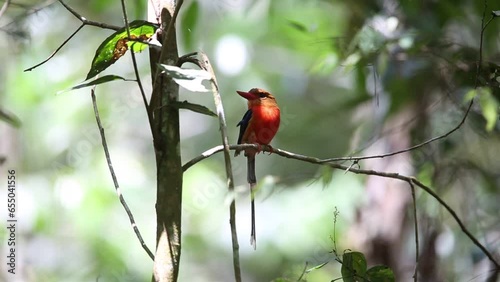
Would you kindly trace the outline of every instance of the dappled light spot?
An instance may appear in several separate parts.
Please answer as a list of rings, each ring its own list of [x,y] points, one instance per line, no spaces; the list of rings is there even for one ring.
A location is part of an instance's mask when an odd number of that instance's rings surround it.
[[[233,35],[226,35],[220,39],[217,43],[216,48],[216,63],[221,72],[227,75],[234,76],[239,74],[243,69],[247,63],[248,59],[248,51],[244,41],[240,37]]]
[[[83,198],[84,194],[83,189],[80,183],[74,179],[70,177],[61,177],[56,183],[56,193],[62,206],[68,209],[77,208],[80,204]]]

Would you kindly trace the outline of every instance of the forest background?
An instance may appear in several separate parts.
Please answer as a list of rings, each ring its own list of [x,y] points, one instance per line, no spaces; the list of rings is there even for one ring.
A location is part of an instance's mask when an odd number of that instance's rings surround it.
[[[282,110],[282,123],[272,147],[322,159],[347,156],[369,156],[404,151],[391,157],[341,162],[348,167],[413,176],[429,187],[449,205],[476,239],[499,260],[500,244],[500,161],[499,90],[500,3],[481,1],[267,1],[223,0],[219,1],[185,1],[177,22],[180,54],[203,50],[212,60],[226,112],[231,145],[236,143],[238,121],[246,110],[246,103],[234,91],[260,87],[273,92]],[[48,62],[29,72],[23,71],[46,59],[82,23],[57,1],[12,1],[0,18],[0,111],[0,142],[1,184],[5,186],[8,170],[15,169],[18,180],[18,281],[95,281],[143,281],[151,278],[152,262],[140,246],[114,190],[95,120],[89,88],[60,93],[84,80],[98,46],[111,31],[87,25]],[[279,278],[327,281],[340,277],[340,264],[334,261],[332,236],[336,238],[338,252],[348,249],[364,252],[369,265],[387,264],[402,282],[414,276],[415,261],[414,204],[409,183],[385,177],[362,175],[262,153],[257,159],[257,175],[260,185],[257,201],[258,248],[255,252],[247,242],[250,232],[250,209],[244,157],[234,159],[238,233],[240,241],[241,267],[244,281],[267,281]],[[99,106],[113,163],[122,192],[150,249],[155,245],[156,170],[150,130],[141,97],[134,82],[114,81],[97,87]],[[194,165],[184,175],[183,208],[183,238],[179,281],[229,281],[233,278],[231,236],[228,221],[228,196],[223,157],[221,153]],[[416,208],[422,281],[483,281],[492,275],[493,263],[463,231],[444,207],[416,186]],[[183,163],[220,144],[218,119],[183,110],[180,116]],[[124,26],[119,1],[93,0],[66,2],[88,20]],[[104,72],[130,78],[135,77],[129,54]],[[135,55],[147,93],[151,92],[148,50]],[[212,95],[181,90],[181,99],[214,109]],[[130,20],[146,18],[146,1],[127,1]],[[404,150],[439,136],[444,137],[412,150]],[[0,278],[10,281],[5,265],[1,266]],[[324,266],[304,274],[304,270],[327,262]],[[7,238],[8,230],[1,228],[0,237]],[[8,191],[1,189],[2,206]],[[2,255],[8,252],[7,244],[1,244]],[[334,211],[339,210],[334,233]],[[8,209],[2,208],[2,219]]]

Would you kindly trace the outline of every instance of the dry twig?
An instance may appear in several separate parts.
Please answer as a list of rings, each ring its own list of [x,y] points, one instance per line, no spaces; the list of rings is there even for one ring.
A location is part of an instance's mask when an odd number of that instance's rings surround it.
[[[153,119],[152,114],[148,105],[148,103],[145,92],[143,87],[138,68],[136,60],[135,54],[132,49],[130,52],[133,64],[133,67],[137,83],[142,97],[146,112],[147,112],[148,119],[152,133],[153,135]],[[122,10],[123,15],[127,33],[127,38],[131,38],[129,25],[125,1],[121,0]]]
[[[92,102],[96,120],[99,131],[101,138],[102,144],[110,173],[114,183],[115,189],[120,201],[128,216],[132,227],[140,243],[143,248],[147,253],[152,260],[154,260],[154,255],[147,246],[141,235],[141,234],[135,222],[133,214],[129,208],[122,194],[119,186],[118,181],[113,168],[110,155],[105,136],[104,129],[101,122],[97,105],[95,93],[94,88],[91,91]]]
[[[283,157],[297,160],[314,164],[321,164],[330,166],[332,168],[357,174],[370,175],[401,180],[406,182],[410,185],[416,185],[430,195],[439,202],[439,204],[445,208],[466,235],[489,259],[495,266],[500,269],[500,265],[492,255],[467,228],[452,208],[438,195],[428,186],[427,186],[414,177],[402,175],[398,173],[388,172],[383,172],[372,170],[367,170],[350,167],[328,161],[330,159],[321,159],[313,157],[297,154],[276,148],[275,147],[271,148],[268,146],[261,145],[260,148],[263,151],[276,154]],[[184,165],[183,166],[183,170],[185,171],[198,162],[222,151],[224,146],[220,145],[206,151],[199,156],[191,160]],[[250,148],[259,149],[259,147],[255,144],[244,144],[242,145],[232,145],[228,147],[232,150],[242,150]]]
[[[230,149],[227,131],[227,126],[225,118],[225,114],[221,97],[219,92],[219,88],[214,71],[208,58],[205,53],[201,52],[199,53],[200,59],[191,61],[194,62],[202,69],[210,73],[211,77],[212,91],[219,121],[219,125],[223,147],[227,181],[229,194],[234,194],[234,179],[232,170],[232,166],[230,154]],[[233,197],[229,208],[229,212],[230,220],[229,218],[232,240],[233,265],[235,281],[240,282],[241,280],[241,273],[239,253],[239,246],[236,225],[236,213],[235,198]]]
[[[0,19],[6,11],[11,1],[10,0],[6,0],[0,9]]]
[[[25,72],[30,71],[42,65],[54,57],[62,48],[67,43],[86,25],[99,27],[104,29],[119,30],[120,27],[103,23],[88,20],[84,17],[79,14],[73,9],[62,1],[60,0],[58,1],[70,12],[78,19],[83,23],[77,28],[77,30],[72,33],[58,48],[43,61],[29,68],[24,70]]]
[[[414,282],[418,282],[418,272],[419,252],[419,242],[418,221],[417,216],[416,199],[415,188],[412,182],[409,183],[411,190],[412,199],[413,207],[414,224],[415,240],[415,252],[416,250],[415,259],[415,265],[414,274],[413,276]]]

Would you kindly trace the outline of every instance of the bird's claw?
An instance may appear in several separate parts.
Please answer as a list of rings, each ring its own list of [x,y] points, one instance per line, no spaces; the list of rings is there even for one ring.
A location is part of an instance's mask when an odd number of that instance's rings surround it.
[[[274,151],[273,147],[270,145],[264,145],[257,143],[255,143],[253,144],[257,146],[257,154],[259,154],[261,152],[266,152],[270,153],[267,155],[270,155],[275,152]],[[264,150],[263,148],[264,146]]]
[[[274,151],[274,150],[272,146],[270,145],[266,145],[268,150],[268,154],[269,153],[268,155],[270,155],[275,152]]]
[[[257,147],[257,154],[261,152],[262,150],[262,145],[258,143],[256,143]]]

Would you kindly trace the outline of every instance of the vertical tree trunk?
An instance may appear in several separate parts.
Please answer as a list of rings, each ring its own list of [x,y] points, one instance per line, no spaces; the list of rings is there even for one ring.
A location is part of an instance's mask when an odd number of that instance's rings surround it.
[[[179,114],[178,110],[168,105],[178,100],[178,86],[171,78],[157,75],[157,62],[174,66],[178,58],[177,43],[174,25],[167,39],[167,29],[175,9],[176,1],[154,0],[148,0],[148,21],[157,22],[160,17],[163,38],[158,38],[163,44],[161,51],[150,47],[150,59],[153,82],[153,91],[150,106],[153,116],[153,133],[157,167],[157,200],[156,204],[157,224],[157,243],[154,266],[153,281],[176,281],[178,276],[181,250],[181,211],[182,189],[182,167],[180,153]]]

